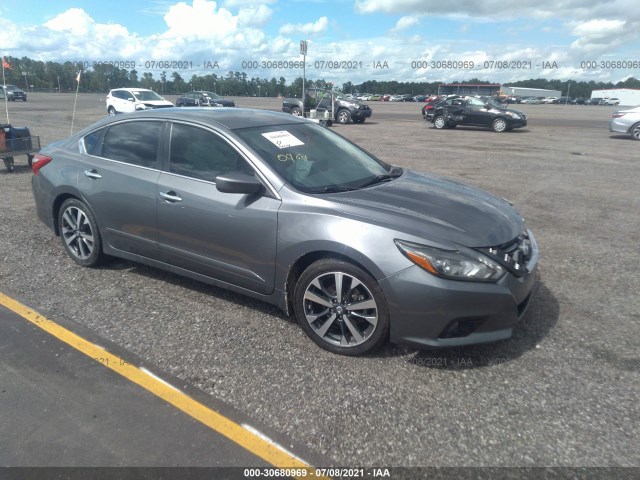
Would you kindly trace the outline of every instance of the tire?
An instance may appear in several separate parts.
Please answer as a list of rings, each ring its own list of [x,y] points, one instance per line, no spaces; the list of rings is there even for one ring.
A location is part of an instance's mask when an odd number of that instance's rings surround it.
[[[433,124],[435,129],[443,129],[447,127],[448,123],[445,117],[441,115],[434,117]]]
[[[109,116],[115,116],[117,113],[114,107],[113,106],[109,106],[107,110]]]
[[[103,257],[100,234],[94,216],[88,207],[82,202],[74,198],[64,201],[59,211],[58,222],[62,242],[65,249],[71,258],[78,264],[85,267],[95,267],[102,261]]]
[[[293,107],[291,110],[291,114],[294,116],[298,116],[301,117],[302,115],[302,111],[301,109],[297,107]]]
[[[359,124],[363,124],[365,122],[366,118],[359,118],[357,119],[353,119],[354,123]]]
[[[200,99],[195,99],[195,105],[196,107],[200,106]]]
[[[27,100],[27,98],[23,98],[23,102],[26,102]]]
[[[351,115],[349,111],[345,109],[342,109],[338,111],[336,115],[336,119],[337,123],[342,124],[347,124],[351,122]]]
[[[507,121],[502,118],[495,118],[492,123],[492,127],[491,127],[494,132],[503,132],[507,130]]]
[[[632,139],[636,140],[640,140],[640,123],[636,123],[638,124],[633,125],[629,132],[631,136]]]
[[[28,166],[31,168],[33,164],[33,161],[34,155],[30,154],[27,155],[28,161]]]
[[[4,158],[4,163],[8,173],[13,173],[14,169],[14,158],[12,157],[8,157]]]
[[[357,266],[342,260],[327,258],[318,261],[309,266],[301,275],[294,288],[294,310],[297,321],[305,332],[317,345],[326,350],[340,355],[355,356],[370,352],[381,346],[388,339],[389,321],[388,308],[384,294],[374,278]],[[355,308],[359,304],[366,308]],[[341,291],[340,298],[336,297]]]

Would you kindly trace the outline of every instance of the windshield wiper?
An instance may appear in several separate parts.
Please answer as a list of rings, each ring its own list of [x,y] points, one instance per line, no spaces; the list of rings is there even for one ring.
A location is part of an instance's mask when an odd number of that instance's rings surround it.
[[[400,167],[394,168],[388,173],[375,176],[359,186],[358,188],[364,188],[373,185],[381,183],[397,178],[402,175],[403,171]]]
[[[328,186],[330,187],[326,187],[321,190],[321,193],[336,193],[356,190],[359,188],[351,187],[350,187]]]

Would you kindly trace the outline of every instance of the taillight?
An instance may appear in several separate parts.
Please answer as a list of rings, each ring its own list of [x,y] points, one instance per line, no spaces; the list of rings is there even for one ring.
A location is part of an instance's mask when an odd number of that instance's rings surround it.
[[[33,159],[32,162],[32,170],[34,174],[34,175],[38,175],[40,169],[52,161],[52,157],[51,157],[44,155],[39,154],[35,154]]]

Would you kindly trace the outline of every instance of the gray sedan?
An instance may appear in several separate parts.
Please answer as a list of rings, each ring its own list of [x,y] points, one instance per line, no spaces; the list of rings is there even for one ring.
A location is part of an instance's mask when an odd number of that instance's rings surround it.
[[[34,158],[32,186],[39,218],[62,239],[62,244],[75,263],[94,268],[108,255],[160,268],[269,302],[292,314],[312,340],[321,347],[338,354],[359,355],[377,348],[388,340],[421,348],[465,345],[507,339],[530,302],[535,285],[538,250],[535,239],[511,204],[486,192],[445,179],[388,165],[335,133],[306,119],[264,110],[188,108],[147,111],[104,119],[67,139],[47,146]]]

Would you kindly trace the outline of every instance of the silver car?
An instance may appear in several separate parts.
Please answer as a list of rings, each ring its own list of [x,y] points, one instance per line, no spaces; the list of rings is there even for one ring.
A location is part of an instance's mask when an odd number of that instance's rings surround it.
[[[62,244],[75,263],[95,267],[106,256],[118,257],[161,268],[275,304],[294,317],[317,345],[337,354],[358,355],[375,349],[388,340],[420,348],[456,346],[507,339],[529,305],[536,281],[538,246],[519,213],[505,200],[457,182],[388,165],[332,131],[306,119],[264,110],[234,109],[172,109],[150,110],[120,117],[108,117],[69,138],[47,146],[34,158],[32,186],[39,218],[62,239]]]
[[[609,121],[609,131],[612,132],[622,133],[630,135],[634,140],[640,140],[640,105],[634,108],[626,110],[617,111],[613,113]]]

